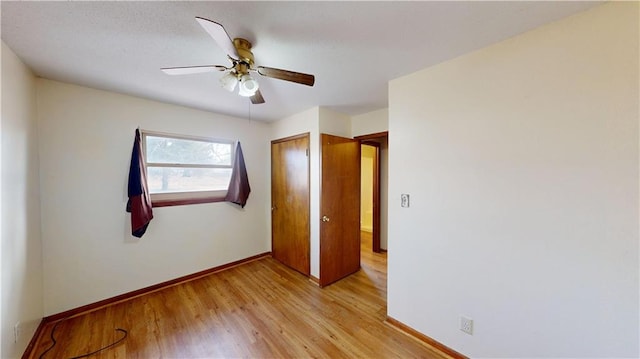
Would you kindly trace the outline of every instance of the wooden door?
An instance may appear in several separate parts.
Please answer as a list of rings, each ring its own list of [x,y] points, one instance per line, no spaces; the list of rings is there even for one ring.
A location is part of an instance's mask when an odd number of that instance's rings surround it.
[[[319,282],[321,286],[330,284],[359,270],[360,265],[360,141],[330,135],[321,134],[321,196],[320,217],[320,275]]]
[[[309,134],[277,140],[271,142],[272,204],[272,256],[284,264],[308,276],[310,272],[310,240],[309,217],[310,210],[309,171],[309,159],[308,155],[309,143]]]

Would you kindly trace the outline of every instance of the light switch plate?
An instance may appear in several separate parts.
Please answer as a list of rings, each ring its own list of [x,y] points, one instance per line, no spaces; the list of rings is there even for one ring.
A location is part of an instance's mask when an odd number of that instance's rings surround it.
[[[473,319],[464,316],[460,316],[460,330],[470,335],[473,335]]]
[[[410,198],[409,194],[401,194],[401,207],[406,208],[408,208],[410,205]]]

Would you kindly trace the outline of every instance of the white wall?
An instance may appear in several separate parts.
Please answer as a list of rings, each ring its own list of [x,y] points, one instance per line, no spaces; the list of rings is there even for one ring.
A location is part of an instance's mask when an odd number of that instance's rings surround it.
[[[403,192],[411,194],[411,208],[389,207],[388,315],[471,357],[639,357],[639,320],[638,231],[639,108],[638,3],[609,3],[476,52],[392,81],[389,90],[390,197],[393,204]],[[475,319],[473,337],[458,330],[460,314]]]
[[[360,230],[365,231],[372,232],[373,228],[373,184],[374,176],[373,169],[374,159],[376,152],[376,148],[372,146],[362,145],[361,148],[361,172],[360,205]]]
[[[336,112],[326,108],[320,107],[319,110],[319,130],[321,134],[327,134],[344,137],[351,138],[351,121],[349,116]]]
[[[351,119],[351,134],[353,137],[389,131],[388,130],[388,108],[385,108],[359,115],[353,116]]]
[[[38,83],[38,118],[40,134],[40,149],[44,262],[45,275],[44,280],[45,315],[49,315],[264,252],[270,251],[268,211],[269,207],[269,127],[264,124],[98,90],[41,79]],[[135,128],[139,126],[143,129],[172,133],[213,137],[241,141],[252,191],[245,209],[229,203],[217,203],[155,208],[153,219],[145,235],[140,239],[130,236],[130,215],[125,212],[127,197],[127,179]]]
[[[1,258],[1,344],[0,358],[19,358],[32,336],[43,315],[43,283],[42,248],[40,222],[39,188],[36,109],[36,79],[30,71],[2,41],[1,50],[2,73],[1,134],[1,154],[2,180],[1,185],[2,227]],[[22,333],[18,342],[14,344],[14,324],[21,322]]]

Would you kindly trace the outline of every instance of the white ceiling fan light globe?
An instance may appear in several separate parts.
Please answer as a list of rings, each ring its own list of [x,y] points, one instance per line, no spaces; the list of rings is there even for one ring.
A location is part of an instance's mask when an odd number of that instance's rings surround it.
[[[238,82],[236,75],[231,72],[227,72],[224,76],[220,78],[220,83],[222,87],[226,90],[230,92],[233,92]]]
[[[244,82],[243,80],[243,85],[248,92],[254,93],[258,90],[259,86],[258,82],[254,79],[250,77],[247,80],[246,78]]]
[[[248,74],[246,74],[240,77],[239,94],[240,96],[249,97],[253,96],[259,88],[259,83]]]

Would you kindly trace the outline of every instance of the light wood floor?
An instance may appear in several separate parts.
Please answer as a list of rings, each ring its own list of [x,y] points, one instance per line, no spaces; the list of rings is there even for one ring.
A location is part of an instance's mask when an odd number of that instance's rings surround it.
[[[57,344],[44,358],[69,358],[87,353],[116,341],[122,335],[114,329],[121,328],[128,330],[128,337],[120,344],[96,355],[92,358],[202,358],[225,357],[296,358],[316,357],[321,358],[377,358],[402,357],[447,358],[443,355],[385,324],[386,312],[386,254],[371,253],[370,237],[363,239],[362,268],[359,272],[325,288],[320,288],[304,276],[288,268],[271,258],[265,258],[139,297],[61,322],[56,331]],[[51,344],[49,337],[53,322],[44,328],[31,357],[38,358]]]

